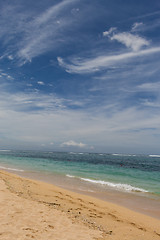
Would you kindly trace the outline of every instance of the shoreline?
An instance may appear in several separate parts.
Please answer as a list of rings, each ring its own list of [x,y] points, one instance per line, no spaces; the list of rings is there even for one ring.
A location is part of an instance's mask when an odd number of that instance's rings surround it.
[[[41,205],[46,206],[49,210],[48,215],[50,211],[51,212],[57,211],[58,217],[62,213],[69,219],[71,219],[74,226],[85,226],[86,230],[84,239],[94,239],[90,236],[85,238],[86,234],[95,234],[97,239],[108,239],[108,237],[113,240],[124,239],[142,239],[148,240],[153,239],[158,240],[160,236],[160,220],[141,214],[118,205],[95,198],[90,196],[84,195],[60,188],[50,184],[21,177],[5,171],[0,171],[1,181],[5,182],[9,192],[12,196],[11,201],[14,201],[14,197],[19,199],[19,201],[32,202],[36,204],[36,209],[40,207]],[[35,216],[36,221],[39,220],[40,216]],[[29,214],[36,210],[31,208]],[[6,206],[8,201],[5,201]],[[62,237],[56,239],[63,239]],[[64,239],[70,239],[65,237],[64,237]],[[1,193],[5,192],[5,189]],[[21,219],[23,223],[24,219]],[[41,239],[46,239],[44,238],[38,238]],[[11,207],[11,205],[6,207]]]
[[[116,204],[134,211],[160,220],[160,198],[150,194],[139,194],[135,193],[123,192],[111,189],[108,189],[103,192],[103,191],[96,189],[94,190],[96,191],[87,191],[88,186],[82,185],[79,188],[79,182],[75,184],[75,180],[72,178],[63,177],[58,175],[51,175],[53,176],[38,173],[34,172],[15,172],[18,176],[42,182],[48,183],[66,190],[84,195],[90,196],[104,201]],[[12,173],[13,173],[13,171],[5,170],[6,171]]]

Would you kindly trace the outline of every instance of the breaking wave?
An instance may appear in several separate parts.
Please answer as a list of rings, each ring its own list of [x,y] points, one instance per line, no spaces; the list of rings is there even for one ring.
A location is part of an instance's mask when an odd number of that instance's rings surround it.
[[[144,189],[132,186],[128,184],[116,183],[109,182],[101,180],[95,180],[87,178],[82,178],[67,174],[66,176],[72,178],[78,178],[83,181],[89,182],[94,184],[105,185],[115,189],[129,192],[142,192],[147,193],[148,191]]]

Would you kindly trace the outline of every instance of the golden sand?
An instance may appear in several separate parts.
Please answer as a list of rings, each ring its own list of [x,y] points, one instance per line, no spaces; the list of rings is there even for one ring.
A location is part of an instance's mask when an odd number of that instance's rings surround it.
[[[7,172],[0,171],[0,239],[5,240],[28,240],[32,239],[41,240],[86,240],[95,239],[100,240],[104,239],[117,240],[160,240],[160,220],[135,212],[123,207],[87,196],[65,190],[46,183],[35,181],[17,176]]]

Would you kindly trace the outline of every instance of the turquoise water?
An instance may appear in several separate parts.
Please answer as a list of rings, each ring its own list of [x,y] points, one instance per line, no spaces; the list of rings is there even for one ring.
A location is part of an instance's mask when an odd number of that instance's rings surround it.
[[[160,196],[160,155],[133,155],[86,153],[71,153],[49,152],[18,151],[0,151],[0,169],[4,169],[16,172],[35,172],[51,176],[54,175],[64,176],[69,179],[78,180],[83,183],[89,183],[92,190],[92,186],[96,186],[98,188],[109,189],[107,188],[113,189],[118,191],[140,193],[149,193]]]

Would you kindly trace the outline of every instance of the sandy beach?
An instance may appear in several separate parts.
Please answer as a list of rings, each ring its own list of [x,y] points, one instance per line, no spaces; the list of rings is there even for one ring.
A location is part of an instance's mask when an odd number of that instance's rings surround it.
[[[138,213],[117,205],[88,196],[75,193],[57,187],[53,185],[20,177],[4,171],[0,171],[0,237],[3,240],[27,240],[31,239],[44,240],[49,239],[53,240],[66,239],[66,240],[83,239],[87,240],[94,239],[100,240],[104,239],[119,240],[143,240],[160,239],[160,220]]]

